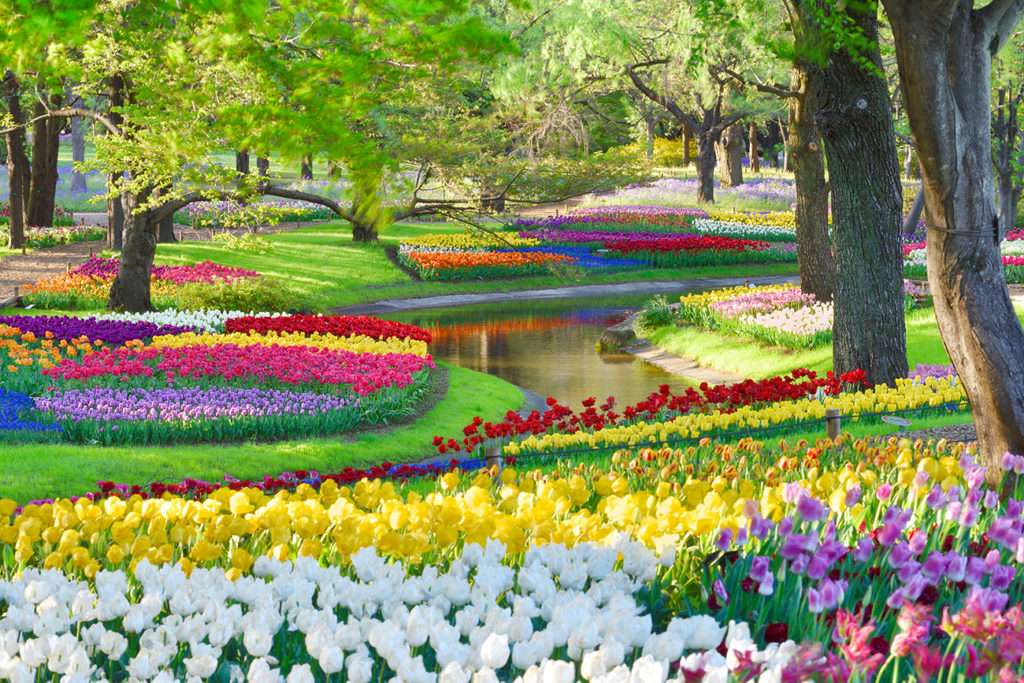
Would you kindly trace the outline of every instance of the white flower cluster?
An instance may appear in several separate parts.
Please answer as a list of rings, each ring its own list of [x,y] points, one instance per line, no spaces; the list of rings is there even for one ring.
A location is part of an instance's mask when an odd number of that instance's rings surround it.
[[[176,565],[156,567],[143,560],[136,567],[133,582],[122,572],[98,572],[94,589],[55,570],[26,569],[18,579],[0,582],[0,602],[7,609],[0,621],[0,680],[105,681],[108,674],[132,681],[204,680],[216,674],[232,680],[306,682],[330,676],[361,683],[386,675],[395,683],[482,683],[513,680],[525,683],[572,683],[580,678],[595,683],[665,683],[672,663],[679,662],[681,680],[725,681],[740,661],[760,662],[763,675],[776,680],[797,649],[791,641],[758,651],[745,624],[731,623],[727,630],[709,616],[673,619],[657,634],[636,595],[660,560],[641,544],[618,540],[612,547],[586,543],[569,550],[556,544],[530,549],[518,570],[503,563],[505,548],[491,541],[485,549],[472,544],[443,572],[428,564],[417,574],[364,548],[353,557],[351,568],[325,567],[306,557],[286,564],[261,556],[250,575],[230,581],[222,569],[194,569],[188,578]],[[727,656],[716,651],[725,636]]]
[[[160,325],[171,325],[196,328],[199,332],[210,332],[223,333],[225,329],[225,321],[230,318],[246,316],[265,317],[278,317],[286,314],[266,312],[257,312],[225,311],[214,309],[188,310],[180,311],[172,308],[159,311],[136,313],[107,313],[95,315],[96,319],[116,320],[134,322],[148,322]]]
[[[922,248],[912,250],[906,255],[904,257],[904,266],[920,266],[925,267],[927,263],[926,249]]]
[[[483,253],[491,250],[485,246],[469,247],[434,246],[411,244],[402,242],[399,247],[399,254],[408,258],[412,253],[429,254],[450,254]]]
[[[795,229],[777,226],[757,225],[721,221],[704,218],[695,218],[692,224],[693,230],[699,234],[740,238],[747,239],[760,239],[768,241],[791,240],[795,239]]]
[[[1000,245],[1000,251],[1002,255],[1019,256],[1024,256],[1024,239],[1019,239],[1015,240],[1003,240]]]

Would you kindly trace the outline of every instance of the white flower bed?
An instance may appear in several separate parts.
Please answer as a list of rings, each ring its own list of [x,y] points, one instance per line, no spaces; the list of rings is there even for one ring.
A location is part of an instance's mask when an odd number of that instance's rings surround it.
[[[795,240],[795,229],[777,226],[757,225],[721,221],[704,218],[695,218],[692,224],[694,230],[700,234],[731,237],[746,239],[759,239],[768,241]]]
[[[25,570],[20,578],[0,582],[0,679],[84,681],[127,675],[130,681],[203,680],[215,675],[234,681],[315,681],[330,675],[353,683],[374,680],[383,672],[394,682],[460,683],[516,680],[524,683],[666,681],[675,662],[681,667],[677,680],[725,681],[740,659],[762,662],[762,674],[777,677],[798,648],[792,641],[758,651],[745,624],[720,625],[711,617],[674,618],[658,633],[636,596],[656,572],[660,559],[640,544],[621,540],[610,547],[586,543],[569,550],[557,544],[530,549],[518,570],[503,563],[505,547],[492,541],[485,550],[472,544],[444,572],[429,564],[419,573],[377,557],[371,549],[362,549],[344,571],[302,558],[294,564],[259,558],[251,575],[230,581],[223,570],[194,569],[189,577],[174,565],[157,568],[142,559],[131,580],[122,572],[99,572],[93,588],[56,570]],[[728,655],[716,652],[724,637]]]
[[[110,313],[96,314],[94,318],[135,322],[142,321],[162,325],[191,326],[203,331],[223,333],[225,329],[225,321],[230,318],[244,316],[267,317],[280,317],[283,313],[258,312],[224,311],[213,309],[191,310],[181,311],[171,308],[166,310],[140,313]]]

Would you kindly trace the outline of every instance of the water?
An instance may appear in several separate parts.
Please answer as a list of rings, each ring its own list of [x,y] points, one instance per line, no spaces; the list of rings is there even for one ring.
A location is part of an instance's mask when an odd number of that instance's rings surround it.
[[[662,384],[667,384],[676,392],[694,384],[692,380],[671,373],[629,354],[598,354],[594,345],[603,329],[623,320],[628,313],[639,309],[651,296],[638,297],[495,303],[421,310],[386,316],[428,329],[432,335],[431,351],[435,358],[459,366],[491,374],[545,397],[552,397],[575,408],[586,398],[593,397],[600,403],[612,395],[620,407],[644,400]]]

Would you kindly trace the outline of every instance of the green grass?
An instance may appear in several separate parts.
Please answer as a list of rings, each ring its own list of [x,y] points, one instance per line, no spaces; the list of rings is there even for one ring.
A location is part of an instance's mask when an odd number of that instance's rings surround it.
[[[0,496],[20,501],[81,494],[96,489],[96,481],[103,480],[144,485],[156,480],[175,483],[189,477],[213,481],[221,480],[225,474],[239,478],[256,479],[298,469],[316,470],[325,473],[339,472],[346,467],[367,467],[384,462],[416,462],[437,454],[431,443],[434,436],[456,434],[476,416],[489,417],[500,416],[523,405],[523,394],[514,386],[496,377],[444,364],[449,370],[448,392],[434,408],[408,425],[372,430],[354,435],[313,440],[219,445],[201,444],[191,446],[114,448],[65,444],[5,444],[3,469],[0,475]]]
[[[266,236],[275,246],[272,252],[264,255],[227,249],[217,243],[191,242],[158,245],[156,262],[172,264],[191,263],[209,260],[226,265],[253,269],[272,277],[314,299],[320,308],[326,309],[374,301],[448,294],[513,291],[582,284],[610,283],[697,278],[742,277],[776,274],[796,274],[796,264],[746,265],[685,269],[649,269],[636,271],[582,274],[579,280],[557,275],[538,276],[485,281],[445,282],[416,282],[391,263],[384,253],[383,246],[396,245],[403,239],[426,234],[460,232],[461,227],[443,223],[401,224],[389,228],[381,237],[380,245],[352,243],[350,227],[340,223],[326,223]]]
[[[832,369],[832,345],[809,350],[795,350],[767,346],[744,338],[725,335],[691,326],[679,327],[667,326],[653,332],[650,339],[654,345],[668,352],[696,360],[701,366],[710,367],[755,379],[761,379],[786,374],[797,368],[807,368],[822,374]],[[913,310],[906,318],[908,364],[911,369],[918,364],[950,364],[950,359],[942,343],[932,308]],[[1017,315],[1024,321],[1024,307],[1016,306]]]

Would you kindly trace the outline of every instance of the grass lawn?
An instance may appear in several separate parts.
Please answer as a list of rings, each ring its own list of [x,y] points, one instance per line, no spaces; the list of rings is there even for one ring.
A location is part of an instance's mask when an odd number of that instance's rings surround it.
[[[266,255],[227,249],[221,244],[198,242],[158,245],[156,262],[169,264],[192,263],[209,260],[226,265],[256,270],[295,288],[316,302],[317,307],[324,309],[389,299],[422,297],[434,295],[523,290],[581,284],[722,277],[743,277],[776,274],[797,274],[797,264],[741,265],[686,269],[651,269],[624,272],[582,273],[579,280],[554,275],[458,282],[415,282],[388,260],[382,246],[398,244],[401,239],[425,234],[459,232],[463,228],[444,223],[399,224],[388,229],[381,237],[381,244],[360,244],[351,242],[351,229],[345,224],[338,222],[313,225],[296,230],[266,236],[276,247]]]
[[[665,351],[696,360],[700,365],[730,372],[755,379],[761,379],[786,374],[797,368],[808,368],[822,374],[832,369],[832,345],[809,350],[795,350],[778,347],[770,347],[748,339],[725,335],[691,326],[679,327],[668,326],[651,333],[651,343]],[[950,360],[941,341],[932,308],[913,310],[906,318],[908,363],[911,369],[918,364],[949,364]],[[1018,317],[1024,319],[1024,307],[1017,306]]]
[[[3,468],[0,474],[0,496],[23,502],[34,499],[79,495],[95,489],[98,480],[145,485],[153,481],[176,483],[188,477],[214,481],[222,479],[225,474],[244,479],[256,479],[298,469],[316,470],[325,473],[337,472],[347,467],[361,468],[386,462],[415,462],[437,454],[431,443],[434,436],[457,434],[476,416],[494,418],[523,405],[523,395],[516,387],[496,377],[440,363],[449,371],[447,392],[433,408],[406,424],[367,429],[354,435],[320,439],[268,443],[202,444],[171,447],[106,447],[71,444],[5,444]]]

